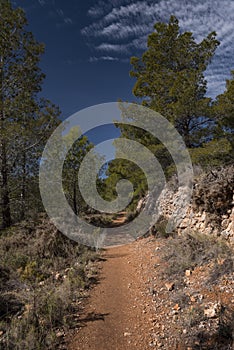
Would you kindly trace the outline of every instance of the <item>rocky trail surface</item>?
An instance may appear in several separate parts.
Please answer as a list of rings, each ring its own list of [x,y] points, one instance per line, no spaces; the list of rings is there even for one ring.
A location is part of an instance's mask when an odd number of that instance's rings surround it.
[[[80,328],[76,337],[71,342],[69,349],[74,350],[78,349],[83,350],[89,349],[96,350],[105,350],[145,349],[149,349],[150,336],[151,318],[153,314],[152,306],[150,303],[150,297],[145,292],[144,278],[141,267],[143,258],[137,244],[131,244],[107,249],[103,256],[106,261],[102,263],[99,283],[94,287],[85,312],[82,316],[84,326]]]
[[[167,350],[228,349],[233,349],[232,336],[230,332],[234,330],[234,304],[233,289],[234,283],[233,274],[221,278],[220,284],[208,285],[206,279],[213,264],[186,271],[182,277],[183,283],[168,279],[164,273],[168,263],[162,259],[162,253],[166,240],[150,237],[140,239],[131,244],[106,249],[102,255],[103,261],[98,262],[99,277],[98,282],[93,288],[83,307],[81,308],[77,328],[67,339],[67,350],[136,350],[163,349]],[[224,315],[229,319],[222,325],[227,328],[223,330],[220,327],[221,318],[221,309],[232,311]]]

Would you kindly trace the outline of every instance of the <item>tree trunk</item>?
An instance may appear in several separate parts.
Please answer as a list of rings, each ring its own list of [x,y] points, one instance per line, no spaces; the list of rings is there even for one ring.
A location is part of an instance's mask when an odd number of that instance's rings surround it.
[[[1,167],[0,171],[1,177],[1,193],[2,223],[2,227],[5,228],[10,226],[12,222],[11,218],[10,203],[9,193],[8,182],[8,174],[7,163],[6,148],[5,143],[2,139],[1,144]]]
[[[10,226],[12,222],[11,218],[10,203],[9,193],[8,180],[8,169],[7,162],[6,145],[4,125],[5,118],[4,111],[3,85],[3,60],[0,56],[0,134],[1,139],[0,144],[1,150],[0,148],[1,155],[0,153],[1,161],[0,169],[1,185],[1,201],[2,223],[2,227],[5,228]]]
[[[25,218],[25,213],[26,195],[26,154],[24,150],[23,154],[22,173],[21,194],[21,201],[20,216],[20,220],[24,220]]]

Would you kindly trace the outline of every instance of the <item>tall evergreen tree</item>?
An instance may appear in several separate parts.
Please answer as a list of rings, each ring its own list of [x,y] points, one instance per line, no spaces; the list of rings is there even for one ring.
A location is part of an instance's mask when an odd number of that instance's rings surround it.
[[[23,10],[18,8],[14,9],[9,0],[2,0],[0,3],[0,164],[1,200],[2,226],[6,227],[10,225],[12,221],[11,204],[11,199],[18,203],[17,208],[21,207],[21,218],[25,216],[26,177],[33,177],[32,168],[32,163],[38,165],[39,159],[39,155],[38,151],[48,134],[58,122],[57,117],[59,113],[57,108],[48,101],[38,98],[38,94],[41,90],[41,86],[44,76],[39,67],[40,58],[44,50],[44,45],[38,43],[34,38],[31,32],[27,31],[27,21]],[[10,195],[14,186],[21,191],[14,192],[14,196]],[[19,184],[19,172],[21,175],[21,180]]]
[[[81,162],[87,153],[94,147],[92,143],[91,144],[86,136],[82,136],[73,144],[71,148],[67,153],[66,159],[64,163],[63,170],[63,184],[64,188],[68,201],[73,209],[74,213],[77,215],[86,208],[85,202],[80,193],[79,189],[78,178],[78,174]],[[69,134],[64,137],[64,143],[69,142],[69,138],[71,138],[76,131],[76,127],[72,127]]]
[[[213,104],[212,112],[216,122],[216,126],[214,134],[214,143],[216,147],[216,154],[218,151],[218,155],[219,164],[224,164],[233,162],[234,146],[234,92],[234,71],[231,71],[231,78],[226,80],[226,87],[225,91],[221,94],[217,96]]]
[[[196,42],[191,32],[181,32],[177,18],[172,16],[168,24],[159,22],[154,25],[155,31],[148,38],[148,47],[141,57],[132,57],[131,62],[133,68],[129,75],[136,78],[136,82],[133,91],[135,96],[143,99],[143,105],[147,106],[160,113],[175,125],[177,129],[183,137],[185,142],[188,147],[196,146],[209,135],[209,128],[210,124],[209,111],[211,99],[205,97],[206,91],[206,81],[204,77],[204,73],[218,45],[215,32],[211,33],[199,43]]]
[[[218,95],[214,103],[214,110],[216,118],[218,124],[217,133],[219,137],[224,137],[230,142],[232,146],[232,151],[234,148],[234,71],[231,71],[231,79],[226,79],[226,89],[223,94]]]
[[[140,98],[143,105],[156,111],[169,120],[176,128],[183,138],[186,145],[189,149],[203,147],[203,144],[212,140],[216,121],[212,113],[212,100],[206,97],[207,83],[204,76],[205,71],[212,58],[219,43],[216,38],[215,32],[211,32],[200,43],[196,42],[191,32],[181,32],[177,17],[171,16],[169,23],[157,22],[154,27],[155,31],[148,36],[147,49],[140,57],[131,57],[132,69],[130,73],[130,77],[137,78],[132,92],[136,97]],[[170,176],[175,171],[171,157],[165,146],[154,137],[143,130],[128,125],[120,124],[121,136],[129,138],[140,142],[151,150],[160,162],[166,176]],[[140,182],[135,192],[137,199],[147,191],[147,185],[140,170],[131,164],[128,168],[130,180],[134,183]],[[126,161],[118,160],[110,165],[108,174],[110,178],[105,183],[115,183],[117,179],[125,177],[127,170]],[[134,116],[131,112],[123,111],[123,120],[137,120],[139,115]]]

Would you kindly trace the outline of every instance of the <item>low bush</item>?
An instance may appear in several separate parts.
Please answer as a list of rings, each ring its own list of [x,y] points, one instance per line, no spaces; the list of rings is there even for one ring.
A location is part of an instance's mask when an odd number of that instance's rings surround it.
[[[36,228],[28,229],[29,224],[23,223],[7,230],[0,237],[0,339],[0,350],[33,350],[56,349],[60,339],[57,335],[59,330],[65,331],[73,324],[72,313],[77,313],[78,302],[82,295],[82,291],[90,286],[91,281],[89,277],[92,264],[99,257],[95,251],[70,240],[61,234],[46,218],[42,217]]]
[[[164,259],[168,262],[168,266],[165,273],[170,276],[176,275],[183,276],[186,269],[191,269],[214,260],[214,268],[218,266],[217,259],[226,259],[230,262],[228,263],[230,273],[233,269],[233,254],[230,247],[226,243],[223,239],[215,237],[210,236],[196,232],[188,233],[183,235],[175,237],[170,239],[165,246],[164,253]]]

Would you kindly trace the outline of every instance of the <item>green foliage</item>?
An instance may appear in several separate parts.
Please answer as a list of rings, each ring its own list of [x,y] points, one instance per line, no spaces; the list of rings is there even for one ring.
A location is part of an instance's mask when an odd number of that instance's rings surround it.
[[[29,257],[27,255],[19,253],[18,255],[16,252],[16,254],[10,257],[10,263],[16,270],[23,271],[28,263],[29,259]]]
[[[216,111],[218,120],[222,127],[225,127],[230,133],[233,132],[234,128],[234,121],[233,117],[234,111],[234,71],[231,71],[231,79],[227,79],[226,82],[226,89],[224,93],[217,96],[215,106]]]
[[[44,46],[36,41],[31,32],[27,31],[27,21],[23,10],[18,8],[14,10],[9,0],[4,0],[0,2],[0,12],[1,16],[0,27],[0,137],[1,143],[0,154],[1,156],[0,167],[1,189],[0,187],[2,222],[2,226],[6,227],[10,225],[12,221],[16,221],[24,218],[28,209],[33,207],[37,207],[40,200],[39,194],[36,190],[39,161],[43,146],[48,137],[58,123],[59,109],[49,101],[43,98],[38,97],[44,77],[39,66],[40,58],[44,51]],[[27,194],[33,189],[35,198]]]
[[[232,71],[232,79],[227,80],[227,87],[225,92],[217,97],[215,102],[206,96],[207,84],[204,74],[212,59],[218,44],[215,31],[210,33],[200,42],[196,42],[192,32],[182,32],[176,17],[172,16],[169,23],[157,22],[154,27],[154,32],[148,36],[147,49],[141,57],[131,57],[132,70],[129,75],[137,80],[132,91],[136,97],[141,99],[143,105],[153,109],[171,122],[182,136],[191,156],[194,165],[199,165],[205,170],[225,164],[233,161],[233,122],[234,100],[234,80]],[[135,165],[122,159],[110,163],[107,172],[108,177],[104,183],[105,196],[110,200],[116,196],[115,185],[122,178],[128,178],[134,185],[134,200],[130,210],[135,210],[137,201],[147,193],[147,185],[145,177],[141,170]],[[145,131],[133,126],[117,123],[116,125],[121,131],[121,136],[141,143],[153,153],[160,163],[167,179],[176,173],[175,165],[166,147],[157,139]],[[137,121],[141,116],[133,111],[121,106],[123,121]],[[166,134],[166,130],[161,131]]]
[[[234,111],[234,71],[231,71],[231,79],[226,80],[226,89],[223,94],[218,95],[216,99],[213,104],[213,110],[217,123],[216,133],[218,137],[225,137],[230,143],[232,148],[230,152],[229,162],[233,162],[234,146],[234,117],[233,119]]]
[[[132,70],[129,75],[137,79],[133,89],[133,94],[142,100],[142,104],[160,113],[173,124],[184,139],[186,146],[190,148],[199,148],[200,153],[195,153],[196,162],[200,164],[206,156],[206,150],[203,158],[201,154],[205,143],[213,137],[215,122],[211,112],[211,99],[206,97],[206,81],[204,77],[204,73],[214,54],[219,43],[214,32],[211,33],[199,43],[196,42],[191,32],[181,32],[178,20],[173,15],[168,23],[157,22],[154,27],[155,31],[148,36],[148,47],[141,57],[131,57]],[[119,179],[127,177],[134,185],[134,199],[135,207],[137,202],[148,191],[145,176],[137,166],[121,159],[110,163],[107,174],[109,177],[106,182],[107,197],[112,198],[117,193],[108,190],[110,184],[113,188]],[[157,139],[150,134],[139,128],[119,123],[117,127],[121,129],[121,136],[141,143],[153,153],[160,163],[164,173],[167,178],[171,177],[176,171],[172,158],[165,146]],[[121,107],[123,121],[136,121],[140,118],[138,114]],[[166,129],[161,132],[167,133]]]
[[[6,230],[5,235],[0,237],[0,312],[1,316],[0,323],[0,328],[3,333],[0,338],[0,348],[4,350],[17,349],[22,350],[49,349],[53,350],[57,348],[61,339],[56,336],[57,330],[67,330],[73,326],[74,318],[78,315],[77,305],[85,288],[89,287],[93,280],[88,277],[94,274],[92,262],[96,260],[98,256],[95,252],[70,240],[58,232],[49,221],[44,218],[39,221],[37,228],[32,226],[29,234],[22,223],[17,225],[13,228]]]
[[[218,140],[213,140],[207,143],[203,144],[203,146],[201,147],[190,149],[190,153],[193,164],[199,165],[203,166],[201,167],[206,170],[211,168],[220,166],[228,162],[230,158],[232,151],[232,147],[230,142],[225,138],[222,138]]]
[[[39,282],[45,280],[50,275],[44,271],[42,271],[38,265],[38,262],[34,260],[35,261],[29,261],[25,266],[18,269],[18,271],[22,280],[30,282]]]
[[[177,129],[183,137],[185,142],[188,147],[201,143],[202,139],[208,135],[210,130],[209,119],[209,109],[211,100],[205,97],[206,89],[206,82],[204,78],[204,73],[219,43],[216,39],[216,35],[213,31],[204,39],[200,43],[196,43],[191,32],[187,32],[181,33],[178,20],[173,15],[168,24],[159,22],[154,25],[155,31],[148,38],[148,48],[143,54],[141,58],[133,57],[131,60],[132,67],[131,76],[137,79],[133,91],[134,95],[143,99],[143,105],[147,106],[160,113],[175,125]],[[198,132],[202,130],[204,136],[198,138]]]
[[[168,238],[173,235],[172,234],[166,231],[166,226],[167,228],[168,221],[161,217],[153,227],[152,230],[151,228],[153,234],[157,237],[166,238]]]
[[[139,199],[145,195],[148,187],[146,179],[144,174],[142,170],[134,163],[127,160],[118,158],[114,160],[109,163],[107,173],[106,172],[107,177],[104,182],[104,186],[101,193],[106,200],[112,200],[117,197],[116,186],[118,182],[122,179],[127,179],[132,183],[134,190],[133,199],[127,208],[127,212],[136,209],[137,203]]]
[[[78,183],[78,174],[81,162],[87,153],[93,148],[93,144],[91,144],[86,136],[82,136],[75,142],[67,153],[66,159],[64,163],[63,170],[63,185],[65,193],[69,203],[73,209],[75,214],[77,214],[85,210],[87,206],[83,198],[80,193]],[[79,131],[76,127],[72,127],[70,131],[64,138],[65,145],[69,144],[69,140],[74,138],[74,137]]]

